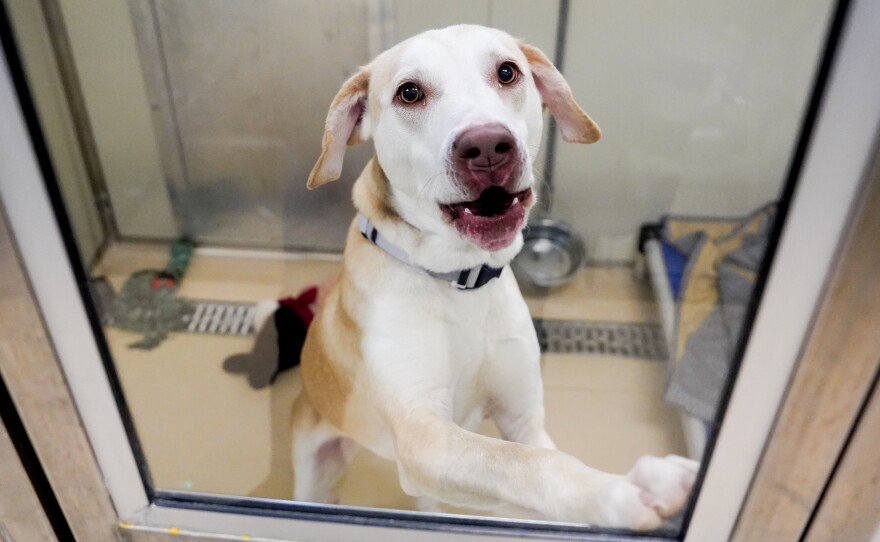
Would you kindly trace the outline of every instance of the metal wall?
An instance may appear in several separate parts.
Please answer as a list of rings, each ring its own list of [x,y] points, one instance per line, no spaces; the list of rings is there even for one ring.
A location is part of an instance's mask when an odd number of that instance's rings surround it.
[[[283,0],[154,0],[132,3],[143,67],[173,207],[181,232],[203,243],[280,248],[287,247],[332,251],[341,247],[352,212],[350,184],[371,153],[367,145],[352,150],[342,181],[315,192],[306,191],[306,178],[319,152],[326,109],[342,82],[369,58],[369,2],[348,0],[299,2]]]
[[[132,0],[130,5],[152,117],[174,216],[180,232],[205,244],[332,251],[340,251],[354,210],[350,200],[351,184],[373,152],[369,144],[349,149],[341,180],[311,192],[305,189],[306,179],[318,155],[327,107],[344,80],[378,53],[404,38],[427,29],[462,22],[498,25],[516,32],[527,28],[526,37],[553,51],[558,3],[494,2],[490,0],[445,2],[376,0]]]

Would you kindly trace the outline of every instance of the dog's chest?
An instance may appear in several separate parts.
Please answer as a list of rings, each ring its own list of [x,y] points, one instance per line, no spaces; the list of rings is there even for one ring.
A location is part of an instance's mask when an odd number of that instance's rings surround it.
[[[534,337],[534,329],[526,307],[512,277],[503,277],[496,282],[474,291],[458,291],[451,288],[439,288],[428,295],[407,301],[409,326],[413,336],[421,338],[410,345],[420,351],[416,356],[422,362],[415,365],[421,377],[451,391],[456,419],[465,415],[484,400],[484,381],[495,376],[488,373],[499,364],[487,363],[499,356],[501,343],[508,342],[511,337]],[[407,341],[405,332],[398,340]]]
[[[499,278],[476,290],[460,291],[448,284],[432,278],[412,277],[410,272],[397,276],[393,268],[379,281],[363,282],[363,291],[370,287],[370,296],[363,296],[363,308],[352,314],[362,331],[360,353],[367,370],[363,376],[368,378],[377,395],[385,395],[384,389],[391,390],[401,405],[415,404],[428,400],[435,400],[451,408],[456,418],[485,400],[486,381],[498,381],[491,373],[508,370],[507,358],[514,356],[532,356],[537,351],[535,333],[527,308],[509,268]],[[535,348],[511,348],[511,344],[524,345],[529,341],[535,343]],[[505,358],[503,366],[492,362],[498,354]],[[350,373],[359,374],[356,365],[351,365]]]
[[[476,291],[457,291],[450,288],[438,295],[439,320],[431,323],[449,338],[450,350],[450,362],[453,368],[462,373],[468,374],[478,370],[482,360],[493,354],[495,342],[509,332],[516,321],[517,306],[502,292],[506,287],[501,281],[497,284],[490,284]]]
[[[441,324],[435,321],[434,325],[442,327],[442,333],[448,337],[449,348],[448,357],[445,361],[449,366],[449,385],[451,394],[453,417],[457,423],[471,430],[481,421],[486,399],[484,385],[486,362],[496,354],[495,342],[500,332],[509,322],[496,316],[499,312],[504,313],[503,309],[493,306],[499,302],[483,292],[453,292],[448,302],[444,304],[444,317]]]

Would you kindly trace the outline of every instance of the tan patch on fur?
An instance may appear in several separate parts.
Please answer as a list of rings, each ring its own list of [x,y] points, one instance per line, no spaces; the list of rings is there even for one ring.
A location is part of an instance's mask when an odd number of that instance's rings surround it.
[[[355,205],[363,214],[372,220],[395,221],[402,220],[394,207],[391,185],[379,162],[378,157],[374,156],[355,183],[353,190],[353,197]]]
[[[339,429],[343,428],[348,399],[352,389],[351,375],[344,369],[331,353],[325,331],[325,318],[318,318],[309,330],[301,356],[301,376],[304,390],[313,406],[322,417]],[[337,302],[334,307],[333,330],[333,349],[358,352],[361,338],[361,332],[359,327],[341,305]]]
[[[545,106],[550,109],[557,122],[564,140],[573,143],[593,143],[601,139],[602,134],[599,127],[583,110],[575,101],[570,88],[556,68],[540,49],[520,41],[518,45],[528,61],[532,74]]]
[[[348,145],[354,145],[362,142],[357,120],[349,133],[346,125],[354,107],[362,100],[366,100],[368,90],[370,74],[366,68],[362,68],[359,72],[345,82],[331,104],[326,118],[324,134],[322,140],[322,151],[309,176],[307,187],[312,189],[337,179],[341,173],[343,156],[345,151],[345,145],[338,139],[345,138]]]
[[[549,66],[553,66],[552,63],[541,50],[524,42],[520,41],[519,46],[524,55],[531,66],[540,65]]]
[[[309,430],[315,427],[319,424],[321,417],[311,404],[307,393],[300,393],[294,403],[291,419],[291,426],[301,431]]]
[[[325,131],[322,140],[322,152],[311,172],[307,182],[307,188],[311,190],[338,178],[331,174],[327,173],[325,164],[329,150],[333,143],[334,139],[331,131]]]
[[[405,418],[394,426],[399,453],[399,459],[403,466],[402,481],[415,490],[429,491],[441,484],[445,484],[443,500],[449,504],[478,507],[494,506],[504,501],[506,497],[499,495],[497,479],[513,480],[524,487],[539,487],[541,482],[536,479],[542,470],[537,468],[559,452],[492,438],[469,432],[443,419]],[[485,474],[477,477],[450,476],[451,464],[457,469]]]
[[[392,192],[390,182],[381,166],[379,162],[378,157],[374,156],[371,162],[370,190],[372,209],[381,216],[378,217],[386,220],[399,218],[398,214],[394,208]]]
[[[394,448],[385,445],[387,430],[371,406],[369,386],[364,368],[362,348],[363,331],[359,323],[359,310],[367,304],[361,281],[369,283],[380,280],[387,270],[386,256],[360,234],[356,219],[350,226],[346,243],[343,273],[326,296],[326,300],[309,330],[302,353],[300,371],[305,395],[321,417],[339,430],[380,455],[390,458]],[[349,267],[357,269],[357,285],[352,279]],[[372,168],[368,166],[365,171],[370,172]]]

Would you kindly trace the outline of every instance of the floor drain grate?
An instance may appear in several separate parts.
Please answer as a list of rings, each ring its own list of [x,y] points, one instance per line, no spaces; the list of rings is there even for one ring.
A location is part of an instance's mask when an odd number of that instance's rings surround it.
[[[542,352],[618,356],[660,360],[667,359],[667,352],[660,325],[651,323],[611,323],[601,322],[535,319],[534,322]],[[254,305],[248,304],[196,301],[194,313],[184,316],[186,332],[246,336],[254,333]]]
[[[662,360],[668,356],[660,325],[651,323],[612,323],[584,321],[533,319],[542,352],[594,355],[607,355]],[[184,314],[178,330],[194,333],[234,336],[248,336],[254,334],[255,305],[247,303],[236,303],[192,300],[193,311]]]
[[[667,359],[667,352],[660,325],[651,323],[608,323],[602,322],[534,319],[542,352],[596,355],[610,355],[648,359],[663,360]]]
[[[246,336],[255,333],[254,324],[255,304],[222,303],[206,301],[194,301],[194,310],[192,314],[184,315],[183,319],[186,324],[186,331],[197,333]]]

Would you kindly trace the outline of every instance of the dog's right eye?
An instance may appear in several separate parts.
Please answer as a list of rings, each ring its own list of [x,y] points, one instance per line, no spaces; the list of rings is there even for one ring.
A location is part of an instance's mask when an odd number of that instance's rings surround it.
[[[416,84],[409,82],[399,86],[397,94],[401,101],[407,104],[411,104],[420,101],[424,97],[422,92]]]

